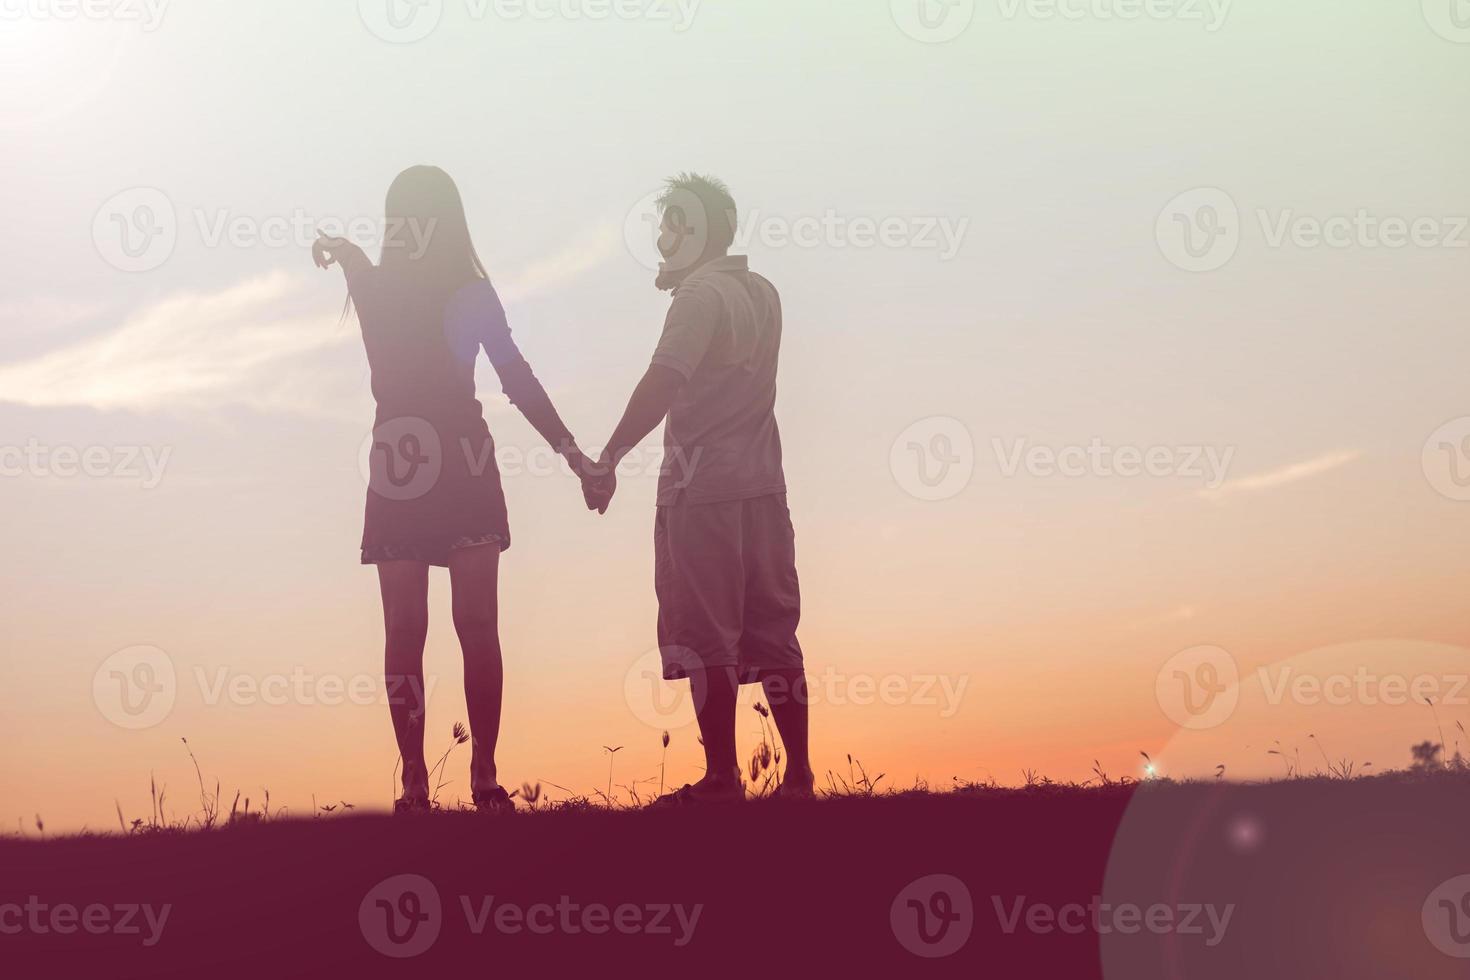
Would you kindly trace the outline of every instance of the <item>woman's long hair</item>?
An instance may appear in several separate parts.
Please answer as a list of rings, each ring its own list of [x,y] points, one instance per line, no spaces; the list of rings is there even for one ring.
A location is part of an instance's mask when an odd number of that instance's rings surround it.
[[[391,277],[456,288],[476,278],[489,278],[473,245],[460,192],[451,177],[440,167],[419,165],[409,168],[398,175],[388,190],[385,208],[386,224],[380,266]]]
[[[450,292],[477,278],[488,280],[488,275],[471,239],[461,195],[453,179],[440,167],[419,164],[402,171],[391,184],[385,204],[385,230],[378,269],[392,286]],[[350,291],[340,318],[345,323],[356,305]]]

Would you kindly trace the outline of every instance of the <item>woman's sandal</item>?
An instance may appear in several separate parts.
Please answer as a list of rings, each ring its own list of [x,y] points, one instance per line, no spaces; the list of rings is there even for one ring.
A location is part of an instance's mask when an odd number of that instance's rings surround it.
[[[515,805],[506,791],[501,787],[497,786],[489,790],[474,792],[473,801],[476,808],[481,814],[498,815],[506,815],[515,813]]]

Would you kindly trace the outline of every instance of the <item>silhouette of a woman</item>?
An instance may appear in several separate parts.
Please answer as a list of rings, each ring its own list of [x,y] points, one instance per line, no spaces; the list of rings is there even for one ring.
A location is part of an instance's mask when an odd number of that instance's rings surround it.
[[[501,716],[503,671],[497,619],[498,562],[511,539],[494,446],[475,391],[474,363],[483,347],[509,398],[586,484],[596,477],[512,339],[504,311],[472,243],[460,194],[452,179],[439,167],[415,166],[398,175],[388,192],[383,250],[376,266],[350,241],[322,236],[312,248],[317,267],[341,266],[361,326],[377,408],[372,445],[361,562],[378,568],[385,623],[385,673],[392,720],[402,761],[402,795],[394,807],[399,813],[429,809],[429,776],[424,753],[425,693],[423,671],[429,567],[448,567],[451,580],[453,620],[463,651],[465,688],[472,738],[471,787],[476,807],[491,812],[510,812],[514,805],[498,783],[495,756]]]

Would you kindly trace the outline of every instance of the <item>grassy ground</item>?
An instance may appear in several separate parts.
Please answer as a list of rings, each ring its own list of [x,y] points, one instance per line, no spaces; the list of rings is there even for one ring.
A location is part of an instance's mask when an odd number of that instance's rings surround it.
[[[613,810],[580,802],[499,819],[449,812],[413,819],[350,815],[306,820],[250,821],[207,832],[7,840],[0,845],[0,947],[12,976],[315,976],[342,969],[354,976],[424,976],[440,970],[482,976],[513,969],[556,976],[575,968],[624,973],[794,974],[833,969],[872,975],[1158,978],[1463,978],[1467,963],[1438,949],[1423,910],[1437,887],[1470,869],[1470,780],[1441,773],[1356,779],[1305,779],[1262,785],[1158,783],[1086,787],[970,788],[948,793],[858,794],[801,804],[762,801],[715,809],[669,812]],[[106,929],[63,932],[71,905],[99,926],[107,908]],[[118,928],[129,905],[138,933]]]

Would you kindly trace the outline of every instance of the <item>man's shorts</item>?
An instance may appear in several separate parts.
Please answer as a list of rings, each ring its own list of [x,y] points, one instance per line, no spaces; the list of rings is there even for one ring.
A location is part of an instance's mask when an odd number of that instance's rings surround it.
[[[804,659],[796,635],[800,614],[800,595],[795,560],[794,531],[784,493],[724,502],[692,505],[685,503],[658,507],[655,530],[655,584],[659,605],[658,630],[665,680],[687,677],[690,670],[717,667],[737,667],[741,683],[757,682],[761,671],[802,669]]]

